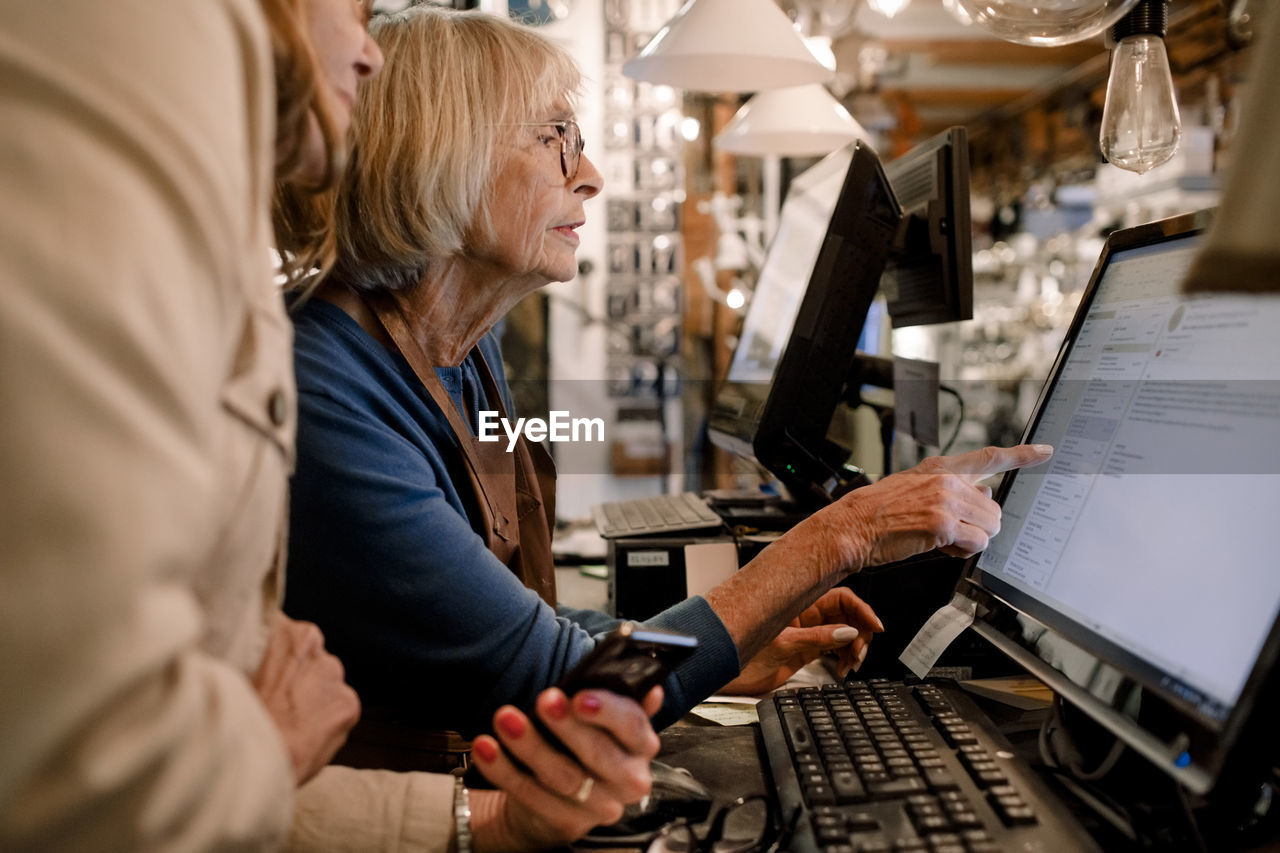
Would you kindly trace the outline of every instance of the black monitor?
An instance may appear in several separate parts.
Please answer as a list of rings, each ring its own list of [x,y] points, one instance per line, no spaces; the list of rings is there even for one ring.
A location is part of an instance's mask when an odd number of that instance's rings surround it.
[[[969,163],[967,133],[964,127],[954,127],[914,147],[911,151],[886,165],[885,170],[905,217],[881,283],[894,328],[967,320],[973,318],[971,224],[969,205]]]
[[[1064,698],[1189,789],[1200,794],[1247,783],[1274,758],[1280,640],[1280,585],[1274,529],[1280,505],[1280,295],[1183,295],[1180,284],[1201,243],[1208,215],[1194,214],[1118,232],[1110,236],[1023,439],[1055,445],[1054,459],[1040,467],[1006,475],[996,496],[1003,506],[1003,526],[984,553],[969,562],[956,593],[976,612],[974,628]]]
[[[902,216],[877,155],[861,142],[828,157],[793,181],[782,210],[777,233],[771,243],[725,384],[716,397],[709,430],[715,444],[758,462],[785,483],[797,499],[808,503],[835,485],[829,482],[847,461],[850,449],[826,436],[855,360],[856,348]]]
[[[845,434],[830,427],[841,403],[855,403],[862,384],[891,385],[891,367],[859,354],[859,343],[875,324],[866,323],[883,288],[894,327],[968,318],[972,312],[967,136],[958,126],[932,138],[885,168],[871,149],[860,142],[831,155],[796,178],[789,189],[726,380],[716,399],[710,422],[710,436],[717,445],[758,462],[780,480],[800,504],[821,505],[856,483],[857,474],[846,469],[852,449]],[[904,216],[898,187],[911,204]]]

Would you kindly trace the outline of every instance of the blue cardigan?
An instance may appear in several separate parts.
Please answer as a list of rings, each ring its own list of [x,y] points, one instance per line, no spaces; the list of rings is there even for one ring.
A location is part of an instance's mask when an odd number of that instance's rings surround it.
[[[327,647],[343,661],[350,682],[366,703],[403,710],[427,729],[451,729],[470,735],[489,729],[493,711],[506,702],[528,709],[539,691],[554,683],[618,621],[600,612],[548,607],[488,550],[476,528],[480,514],[473,502],[462,458],[446,420],[401,355],[387,351],[340,308],[314,298],[294,312],[299,411],[296,472],[293,478],[286,611],[296,618],[315,621],[325,633]],[[696,596],[654,617],[648,626],[697,635],[700,650],[666,682],[667,700],[655,724],[667,725],[738,674],[737,647],[705,600]],[[474,428],[477,410],[495,408],[485,400],[473,351],[459,367],[436,369],[442,383]],[[508,410],[512,409],[496,340],[488,335],[477,345],[494,371]]]

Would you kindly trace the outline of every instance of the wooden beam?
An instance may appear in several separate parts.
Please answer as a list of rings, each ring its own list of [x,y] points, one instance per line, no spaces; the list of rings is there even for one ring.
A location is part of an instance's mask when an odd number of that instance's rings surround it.
[[[880,91],[883,96],[903,100],[907,100],[918,106],[948,106],[978,108],[989,108],[1007,103],[1027,93],[1027,88],[989,88],[988,89],[948,87],[910,88],[886,87]]]
[[[907,40],[881,42],[892,53],[908,53],[927,54],[938,64],[973,65],[1072,66],[1084,61],[1105,50],[1100,44],[1088,42],[1049,48],[1028,46],[1000,40],[970,40]]]

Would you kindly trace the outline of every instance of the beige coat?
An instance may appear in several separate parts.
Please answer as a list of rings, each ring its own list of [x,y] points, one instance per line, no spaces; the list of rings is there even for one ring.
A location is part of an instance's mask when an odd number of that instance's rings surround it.
[[[244,585],[234,621],[262,620],[263,573],[278,548],[292,421],[272,419],[269,397],[292,394],[287,329],[270,291],[267,217],[274,111],[267,36],[254,0],[0,2],[0,381],[0,740],[0,849],[197,850],[220,845],[266,850],[280,843],[291,815],[292,770],[279,737],[240,668],[198,649],[204,623],[193,589],[214,578]],[[246,664],[259,641],[225,637],[215,642]]]
[[[272,157],[273,85],[265,30],[255,0],[61,0],[57,3],[0,0],[0,283],[0,683],[0,850],[272,849],[280,844],[294,814],[293,775],[283,744],[245,677],[257,667],[282,589],[280,559],[295,420],[289,325],[270,277],[267,205]],[[292,844],[325,849],[444,850],[451,822],[449,778],[327,769],[298,794]]]

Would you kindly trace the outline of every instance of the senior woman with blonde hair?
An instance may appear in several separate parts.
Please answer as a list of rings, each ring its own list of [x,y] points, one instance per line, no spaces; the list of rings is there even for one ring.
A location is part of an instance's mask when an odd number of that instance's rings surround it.
[[[493,326],[518,300],[550,282],[572,279],[585,203],[599,193],[603,179],[584,151],[572,105],[581,75],[566,52],[529,29],[496,17],[420,6],[373,20],[371,32],[387,57],[387,70],[366,88],[356,109],[353,156],[337,198],[339,253],[332,277],[294,312],[296,365],[300,394],[299,456],[294,480],[288,611],[319,623],[364,699],[372,728],[351,734],[362,763],[405,761],[405,745],[418,744],[426,762],[432,732],[451,729],[470,735],[503,703],[524,705],[587,653],[616,620],[597,612],[557,608],[549,544],[554,494],[550,459],[541,446],[522,440],[514,451],[473,437],[478,411],[511,409]],[[837,649],[846,670],[860,662],[880,621],[849,589],[832,587],[854,570],[935,548],[966,555],[982,548],[999,523],[999,509],[977,480],[1006,468],[1042,461],[1045,451],[1021,446],[935,460],[855,492],[807,519],[705,597],[695,596],[648,620],[650,626],[697,635],[699,650],[669,678],[659,723],[667,723],[724,685],[743,690],[769,689],[824,650]],[[397,746],[380,754],[374,742]]]

